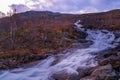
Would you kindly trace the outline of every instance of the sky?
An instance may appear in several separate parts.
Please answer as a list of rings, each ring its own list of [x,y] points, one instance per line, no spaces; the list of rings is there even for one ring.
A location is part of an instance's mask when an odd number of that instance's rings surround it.
[[[120,0],[0,0],[0,11],[6,14],[12,9],[16,9],[16,10],[18,13],[27,11],[31,10],[40,11],[51,11],[55,12],[68,13],[73,13],[77,14],[75,13],[79,14],[86,13],[99,12],[106,11],[114,9],[120,9]]]

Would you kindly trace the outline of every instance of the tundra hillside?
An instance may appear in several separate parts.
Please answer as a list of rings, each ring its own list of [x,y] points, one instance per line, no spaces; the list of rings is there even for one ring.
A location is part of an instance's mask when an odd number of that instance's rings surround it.
[[[83,15],[75,14],[67,14],[55,13],[47,11],[30,11],[23,13],[16,14],[10,17],[7,17],[0,19],[0,64],[0,69],[3,69],[17,67],[22,64],[37,60],[43,59],[44,58],[51,54],[55,54],[69,47],[71,47],[74,42],[78,40],[78,38],[85,38],[85,34],[81,32],[80,34],[74,27],[74,22],[78,21],[76,20],[81,20],[81,25],[82,23],[83,27],[94,29],[101,29],[116,30],[120,30],[120,14],[119,16],[120,10],[113,10],[107,12],[99,13],[81,14]]]

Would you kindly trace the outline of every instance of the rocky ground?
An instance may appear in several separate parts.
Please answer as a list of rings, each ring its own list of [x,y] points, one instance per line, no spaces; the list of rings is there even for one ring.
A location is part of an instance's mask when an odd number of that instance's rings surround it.
[[[101,56],[103,58],[98,60],[99,64],[100,65],[94,68],[90,69],[90,73],[84,77],[79,79],[82,80],[119,80],[120,78],[120,51],[115,50],[114,52],[114,50],[109,52],[108,52],[104,54]]]
[[[65,71],[62,71],[53,75],[52,77],[56,80],[120,80],[120,47],[115,48],[117,49],[110,50],[103,52],[98,53],[100,54],[99,57],[98,56],[95,58],[99,58],[98,59],[98,66],[89,68],[85,69],[87,68],[81,68],[77,70],[79,73],[79,75],[74,74],[70,74]]]
[[[79,44],[77,42],[86,43],[86,41],[82,38],[85,38],[86,34],[82,32],[78,34],[78,32],[77,31],[73,29],[73,23],[80,19],[82,20],[82,25],[86,26],[86,28],[97,29],[105,29],[116,30],[120,30],[120,26],[119,21],[120,23],[119,14],[120,10],[116,10],[116,11],[107,12],[103,13],[77,15],[63,14],[57,14],[46,12],[42,13],[40,12],[28,12],[16,15],[12,17],[11,16],[12,21],[8,21],[11,19],[7,18],[0,19],[0,29],[2,29],[0,35],[0,69],[8,69],[17,67],[25,63],[26,63],[38,60],[45,58],[50,54],[55,54],[71,46],[73,42],[77,43],[73,45]],[[56,80],[119,80],[120,78],[120,46],[116,47],[118,48],[105,52],[101,52],[101,53],[98,58],[99,66],[88,69],[78,69],[80,72],[79,77],[75,75],[67,75],[67,73],[60,72],[62,73],[59,74],[55,74],[54,78],[56,75],[57,77]],[[13,46],[11,42],[10,27],[11,24],[16,30],[13,32],[15,33],[14,40],[15,47],[14,50],[10,48]],[[32,14],[37,13],[37,16]],[[29,16],[25,16],[26,13]],[[58,75],[62,75],[61,76],[57,76]],[[79,45],[77,46],[80,47]]]
[[[5,70],[7,69],[11,69],[20,67],[26,63],[28,63],[39,60],[43,59],[47,57],[47,55],[36,55],[32,53],[28,53],[24,54],[20,54],[22,55],[18,54],[14,54],[14,56],[8,56],[10,55],[6,56],[5,55],[0,58],[0,70],[6,69]]]

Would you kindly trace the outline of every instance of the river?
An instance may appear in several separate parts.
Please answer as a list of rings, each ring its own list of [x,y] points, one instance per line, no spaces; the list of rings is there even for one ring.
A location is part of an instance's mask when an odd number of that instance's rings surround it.
[[[81,31],[83,31],[87,33],[88,35],[86,38],[87,41],[90,41],[94,42],[86,48],[78,48],[71,51],[69,51],[63,54],[62,53],[60,54],[50,56],[47,58],[43,60],[38,62],[39,63],[31,67],[27,68],[17,68],[17,69],[1,71],[0,74],[0,80],[55,80],[52,76],[57,73],[64,72],[68,73],[69,74],[79,75],[78,68],[87,68],[94,67],[98,65],[96,60],[95,58],[98,54],[100,52],[104,50],[111,49],[111,48],[115,48],[118,44],[120,42],[120,38],[116,38],[113,32],[112,31],[104,30],[94,30],[86,29],[82,28],[82,25],[80,24],[80,20],[73,24],[75,24],[75,28]],[[97,54],[92,54],[95,53]]]

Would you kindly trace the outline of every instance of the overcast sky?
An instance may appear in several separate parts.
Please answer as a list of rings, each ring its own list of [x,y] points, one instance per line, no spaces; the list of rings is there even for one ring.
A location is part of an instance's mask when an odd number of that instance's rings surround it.
[[[5,13],[9,12],[10,8],[13,8],[17,10],[17,12],[23,12],[31,10],[43,11],[47,10],[50,11],[58,12],[69,13],[86,13],[97,12],[110,10],[115,9],[119,9],[120,7],[120,0],[0,0],[0,11],[4,12]]]

